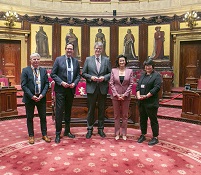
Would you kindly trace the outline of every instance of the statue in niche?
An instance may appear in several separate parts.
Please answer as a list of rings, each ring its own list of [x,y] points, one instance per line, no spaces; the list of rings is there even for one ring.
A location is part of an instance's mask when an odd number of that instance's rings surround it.
[[[36,42],[36,51],[34,52],[39,53],[40,56],[45,58],[49,58],[50,56],[49,52],[48,37],[46,33],[43,28],[43,26],[40,26],[39,29],[39,31],[36,31],[36,38],[35,36]]]
[[[134,45],[135,39],[133,34],[132,33],[131,29],[129,29],[128,28],[127,33],[124,38],[124,45],[123,50],[124,48],[123,52],[123,56],[124,54],[129,60],[136,59],[137,59],[135,52],[135,48]]]
[[[102,42],[103,46],[102,54],[103,56],[107,56],[106,51],[106,41],[105,36],[102,32],[102,29],[99,28],[98,30],[98,34],[97,32],[95,39],[95,42]]]
[[[156,32],[154,34],[154,46],[152,56],[151,54],[150,58],[155,59],[164,59],[164,47],[165,35],[164,31],[159,30],[162,28],[160,26],[156,26],[158,27],[155,27]]]
[[[71,29],[73,28],[69,29],[69,33],[67,33],[65,40],[66,40],[66,44],[71,43],[74,45],[74,56],[75,58],[79,58],[80,56],[79,51],[78,40],[77,36],[73,33],[73,29]]]

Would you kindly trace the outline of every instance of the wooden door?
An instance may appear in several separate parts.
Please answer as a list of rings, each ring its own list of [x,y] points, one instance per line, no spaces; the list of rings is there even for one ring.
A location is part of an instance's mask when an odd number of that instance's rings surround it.
[[[180,79],[179,82],[179,86],[184,87],[184,86],[187,82],[188,84],[195,83],[200,76],[201,70],[200,72],[201,56],[201,41],[184,41],[186,42],[181,42],[180,49],[180,76],[179,74]]]
[[[9,81],[13,87],[14,84],[15,85],[20,84],[20,79],[21,61],[21,45],[20,41],[14,40],[0,40],[0,68],[2,71],[3,75],[5,75],[8,79],[9,77]]]

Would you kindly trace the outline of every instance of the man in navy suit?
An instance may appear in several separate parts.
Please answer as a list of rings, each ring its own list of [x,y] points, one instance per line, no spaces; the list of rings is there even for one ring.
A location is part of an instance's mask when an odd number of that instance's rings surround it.
[[[34,132],[33,125],[34,111],[35,105],[37,108],[40,119],[41,129],[42,135],[42,139],[49,143],[51,141],[48,137],[47,134],[46,113],[46,94],[48,90],[49,84],[46,69],[39,67],[40,60],[40,56],[38,53],[34,53],[30,55],[31,66],[29,66],[25,68],[23,68],[21,76],[21,85],[22,89],[24,92],[23,101],[25,104],[26,113],[27,119],[27,125],[29,137],[29,142],[30,144],[34,144]]]
[[[97,101],[98,103],[98,133],[101,137],[105,137],[106,136],[104,132],[103,131],[104,127],[105,109],[105,102],[107,97],[108,89],[108,82],[110,78],[111,68],[111,66],[109,58],[101,55],[103,48],[103,44],[100,42],[96,42],[94,46],[95,53],[96,54],[90,57],[87,57],[83,67],[82,74],[82,75],[86,80],[87,85],[86,83],[87,89],[86,87],[87,95],[88,110],[87,123],[87,127],[88,133],[87,131],[86,137],[87,139],[91,138],[93,131],[93,127],[95,120],[94,116],[96,104]]]
[[[72,57],[74,50],[74,45],[70,43],[67,43],[65,47],[66,54],[62,56],[56,58],[55,62],[54,63],[52,71],[51,76],[55,82],[55,87],[54,87],[56,98],[56,115],[55,119],[56,123],[56,134],[55,143],[60,143],[60,136],[62,129],[62,125],[63,117],[64,115],[65,127],[64,136],[68,136],[70,138],[75,138],[75,134],[74,136],[70,131],[70,126],[71,112],[73,100],[74,99],[75,89],[80,79],[80,68],[79,63],[77,59]]]

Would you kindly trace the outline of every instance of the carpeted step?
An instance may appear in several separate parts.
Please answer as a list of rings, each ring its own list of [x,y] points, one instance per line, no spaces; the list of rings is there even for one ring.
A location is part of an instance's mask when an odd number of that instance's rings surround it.
[[[182,106],[182,100],[174,99],[164,99],[160,101],[159,104],[160,106],[169,107],[176,108],[180,108],[181,110]]]
[[[173,99],[171,98],[177,99],[181,99],[179,100],[183,99],[183,94],[181,93],[170,93],[172,94],[167,94],[163,95],[163,99]]]

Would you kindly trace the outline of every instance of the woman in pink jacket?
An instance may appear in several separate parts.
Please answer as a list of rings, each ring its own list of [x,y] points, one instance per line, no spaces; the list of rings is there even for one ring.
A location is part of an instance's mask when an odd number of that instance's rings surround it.
[[[109,82],[111,90],[111,96],[114,110],[115,128],[115,140],[118,140],[120,137],[121,134],[124,141],[128,138],[126,136],[127,132],[127,125],[129,106],[131,98],[131,94],[133,83],[133,73],[132,69],[130,69],[126,68],[127,63],[127,59],[124,55],[120,55],[117,57],[116,64],[116,68],[113,68],[111,73],[110,82]],[[122,123],[121,124],[120,119],[122,119]],[[120,130],[121,127],[121,132]]]

